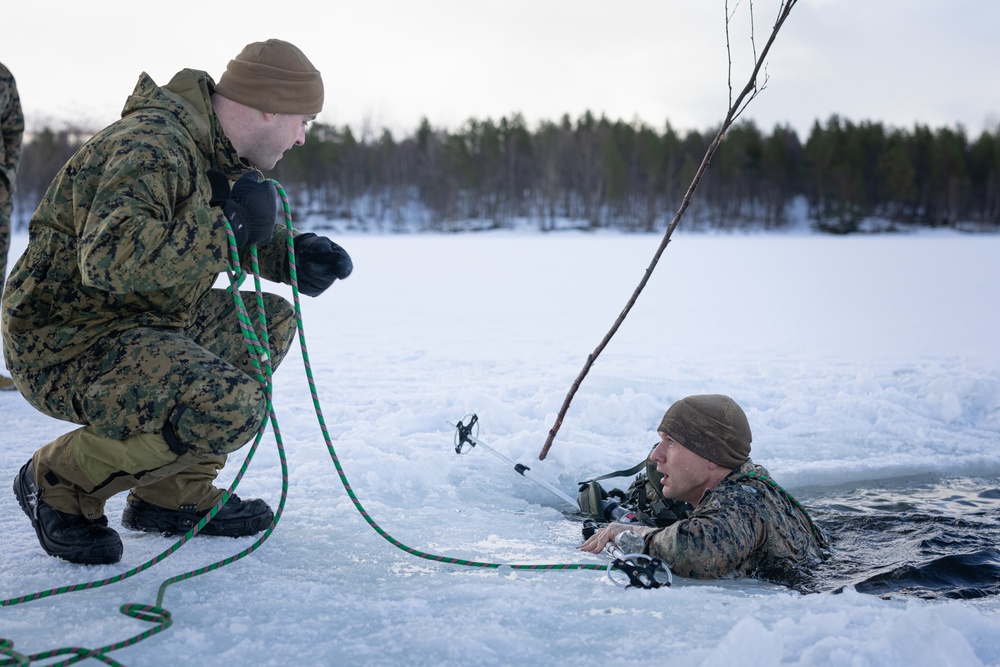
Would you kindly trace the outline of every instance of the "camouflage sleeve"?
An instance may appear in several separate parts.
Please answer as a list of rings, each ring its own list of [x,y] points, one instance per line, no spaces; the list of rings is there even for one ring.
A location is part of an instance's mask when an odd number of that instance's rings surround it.
[[[22,142],[24,127],[24,119],[15,80],[6,68],[0,66],[0,132],[2,132],[2,145],[0,145],[0,173],[6,178],[11,189],[14,185],[22,151]]]
[[[742,567],[766,538],[765,527],[760,512],[748,504],[756,503],[756,497],[735,502],[712,502],[708,508],[700,508],[691,517],[654,532],[646,537],[646,549],[649,554],[661,558],[677,575],[690,578],[707,579],[721,578],[741,574]]]
[[[208,183],[181,134],[160,129],[161,125],[148,123],[105,139],[110,145],[90,153],[94,157],[80,168],[76,180],[86,192],[92,193],[88,207],[76,209],[80,243],[78,253],[83,281],[86,285],[116,293],[156,291],[202,280],[227,269],[225,220],[221,210],[207,206],[210,196]]]

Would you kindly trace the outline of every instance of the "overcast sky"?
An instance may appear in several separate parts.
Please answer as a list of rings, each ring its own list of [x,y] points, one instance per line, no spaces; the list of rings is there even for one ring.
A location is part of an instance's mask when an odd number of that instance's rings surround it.
[[[677,130],[706,129],[720,123],[728,106],[725,0],[293,0],[217,2],[213,0],[169,0],[164,2],[31,0],[5,3],[0,14],[0,60],[15,73],[29,127],[68,122],[96,128],[115,120],[142,70],[163,84],[180,68],[203,69],[218,80],[228,61],[248,43],[276,36],[298,44],[323,74],[327,93],[322,122],[392,129],[397,137],[412,131],[425,116],[433,126],[456,129],[469,118],[494,119],[520,111],[532,127],[540,120],[577,119],[586,109],[613,119],[639,119],[660,129],[668,120]],[[833,113],[853,121],[880,121],[895,127],[963,125],[972,137],[1000,123],[1000,88],[998,84],[1000,4],[997,0],[799,0],[767,59],[767,86],[744,113],[768,133],[777,124],[790,124],[804,141],[814,120],[825,122]],[[752,66],[749,0],[730,0],[733,88],[743,88]],[[756,46],[760,50],[771,31],[779,0],[753,1]]]

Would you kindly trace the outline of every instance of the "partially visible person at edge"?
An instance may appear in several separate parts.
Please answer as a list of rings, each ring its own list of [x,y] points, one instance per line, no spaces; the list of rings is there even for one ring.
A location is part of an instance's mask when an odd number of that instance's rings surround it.
[[[82,146],[57,175],[30,222],[29,244],[11,272],[3,299],[3,349],[17,388],[37,410],[81,426],[37,450],[14,478],[14,492],[46,553],[75,563],[106,564],[120,560],[124,544],[103,513],[106,499],[129,490],[121,523],[130,530],[175,534],[186,532],[219,502],[225,492],[212,485],[227,456],[255,436],[266,417],[265,393],[243,341],[232,295],[212,287],[229,262],[228,220],[243,267],[250,267],[250,247],[258,246],[261,277],[290,284],[286,229],[275,186],[257,171],[272,169],[288,149],[304,144],[306,128],[324,106],[322,75],[295,45],[274,39],[247,45],[229,64],[217,83],[204,71],[184,69],[161,87],[143,72],[119,119]],[[295,232],[294,244],[300,293],[315,297],[352,272],[352,260],[342,248],[323,236]],[[271,524],[274,513],[262,499],[243,500],[234,494],[200,534],[239,536],[256,534]],[[289,301],[268,292],[263,297],[272,366],[280,364],[295,335],[295,312]]]
[[[827,557],[828,540],[797,502],[774,482],[766,469],[750,461],[752,433],[745,412],[731,398],[721,395],[694,395],[675,402],[666,412],[658,428],[660,442],[649,455],[661,477],[663,496],[689,503],[695,508],[690,516],[661,529],[615,522],[601,528],[578,548],[584,551],[599,554],[609,541],[625,531],[634,531],[643,537],[645,554],[660,558],[677,576],[702,579],[748,577],[782,583],[799,580],[798,574]]]
[[[13,197],[21,154],[24,121],[15,79],[10,70],[0,63],[0,140],[0,296],[3,291],[3,283],[6,273],[11,231],[11,218],[13,207]],[[16,388],[11,378],[0,373],[0,391],[10,391]]]

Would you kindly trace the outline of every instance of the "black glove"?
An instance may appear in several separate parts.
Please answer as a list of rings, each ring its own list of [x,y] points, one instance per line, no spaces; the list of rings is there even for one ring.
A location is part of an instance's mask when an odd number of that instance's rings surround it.
[[[252,245],[264,244],[271,239],[275,226],[279,220],[279,200],[275,186],[269,179],[259,183],[256,172],[248,172],[239,178],[230,191],[229,181],[223,172],[217,169],[210,169],[207,173],[212,189],[211,205],[221,207],[229,221],[235,237],[237,247],[242,247],[248,243]]]
[[[346,279],[353,270],[352,260],[346,251],[328,238],[311,233],[304,233],[295,237],[294,246],[296,261],[298,288],[301,293],[311,297],[317,296],[327,289],[337,279]]]

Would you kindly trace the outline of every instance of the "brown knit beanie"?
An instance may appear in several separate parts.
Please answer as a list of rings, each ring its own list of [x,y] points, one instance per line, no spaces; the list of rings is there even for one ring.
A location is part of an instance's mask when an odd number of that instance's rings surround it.
[[[316,115],[323,109],[324,91],[321,75],[299,48],[277,38],[247,45],[239,55],[230,60],[215,89],[222,96],[264,112],[309,115]]]
[[[727,396],[714,394],[690,396],[675,402],[666,412],[658,429],[691,451],[725,468],[735,469],[748,460],[751,449],[752,434],[746,415],[737,403]]]

